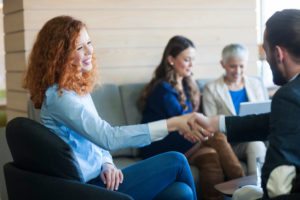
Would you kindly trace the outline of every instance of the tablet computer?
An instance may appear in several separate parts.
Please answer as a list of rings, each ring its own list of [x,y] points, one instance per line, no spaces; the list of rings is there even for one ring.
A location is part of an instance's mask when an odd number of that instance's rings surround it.
[[[270,112],[271,108],[271,100],[265,100],[267,101],[250,102],[244,102],[240,104],[240,107],[239,116],[243,116],[253,114],[258,114]]]

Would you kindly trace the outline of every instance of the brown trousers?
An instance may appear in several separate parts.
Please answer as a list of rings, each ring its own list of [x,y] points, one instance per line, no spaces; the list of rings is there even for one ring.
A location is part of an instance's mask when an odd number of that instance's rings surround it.
[[[203,197],[204,200],[219,200],[223,199],[223,195],[214,189],[214,185],[224,182],[225,178],[228,180],[233,179],[244,176],[244,172],[240,163],[233,151],[230,144],[228,143],[225,135],[221,133],[216,133],[213,138],[211,138],[207,141],[197,145],[187,152],[186,155],[190,163],[196,166],[199,170],[199,181]]]

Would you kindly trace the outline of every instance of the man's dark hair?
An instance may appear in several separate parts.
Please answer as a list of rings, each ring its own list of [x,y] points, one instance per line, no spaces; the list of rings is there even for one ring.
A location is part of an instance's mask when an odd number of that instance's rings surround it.
[[[274,14],[270,17],[266,23],[266,39],[271,49],[272,49],[277,45],[281,46],[287,49],[290,54],[297,60],[300,60],[300,10],[294,9],[284,9],[286,10],[279,11]]]

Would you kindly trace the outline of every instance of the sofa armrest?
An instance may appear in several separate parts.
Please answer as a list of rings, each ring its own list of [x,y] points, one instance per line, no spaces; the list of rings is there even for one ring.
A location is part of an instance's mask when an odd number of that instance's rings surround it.
[[[110,191],[103,188],[92,185],[71,180],[63,179],[55,177],[52,177],[23,170],[18,168],[11,163],[9,163],[4,166],[4,170],[8,193],[9,198],[10,200],[27,199],[36,200],[40,199],[47,200],[62,200],[66,199],[79,200],[96,200],[100,199],[121,200],[133,200],[130,196],[122,193]]]

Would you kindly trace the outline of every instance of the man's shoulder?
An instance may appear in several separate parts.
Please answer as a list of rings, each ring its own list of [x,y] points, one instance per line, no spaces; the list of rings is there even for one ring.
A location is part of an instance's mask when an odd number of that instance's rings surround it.
[[[274,95],[272,99],[276,101],[278,99],[284,99],[295,102],[299,102],[300,100],[300,77],[297,77],[296,79],[292,81],[287,83],[278,89],[276,93]]]

